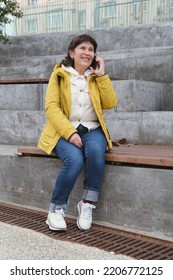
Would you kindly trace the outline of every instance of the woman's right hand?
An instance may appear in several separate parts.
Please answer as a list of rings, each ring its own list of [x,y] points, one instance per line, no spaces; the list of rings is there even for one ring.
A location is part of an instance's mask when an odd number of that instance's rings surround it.
[[[72,135],[69,139],[68,141],[73,144],[79,148],[82,148],[83,144],[81,138],[78,133],[76,133],[72,134]]]

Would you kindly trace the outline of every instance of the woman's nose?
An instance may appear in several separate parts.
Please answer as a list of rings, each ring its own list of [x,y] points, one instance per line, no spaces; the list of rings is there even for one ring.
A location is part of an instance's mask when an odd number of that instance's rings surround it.
[[[86,55],[91,55],[91,51],[86,49],[85,52]]]

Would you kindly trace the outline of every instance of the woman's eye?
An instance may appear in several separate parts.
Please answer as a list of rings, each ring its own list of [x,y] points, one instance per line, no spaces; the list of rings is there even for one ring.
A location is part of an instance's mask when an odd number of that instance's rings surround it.
[[[87,48],[83,46],[81,46],[80,49],[83,50],[87,50]],[[93,52],[94,52],[94,49],[90,48],[92,49],[88,49],[88,51]]]

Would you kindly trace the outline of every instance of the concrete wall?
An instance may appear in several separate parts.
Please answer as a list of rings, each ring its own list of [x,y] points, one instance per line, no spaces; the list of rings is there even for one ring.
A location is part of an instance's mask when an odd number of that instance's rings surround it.
[[[122,228],[161,238],[168,238],[173,241],[173,234],[172,230],[173,226],[173,210],[172,203],[173,193],[172,189],[173,175],[172,170],[168,170],[148,168],[143,168],[108,165],[107,164],[99,202],[94,213],[94,221],[99,221],[103,223],[108,223]],[[0,189],[1,199],[21,204],[46,210],[49,206],[50,197],[51,197],[57,174],[62,166],[61,162],[57,159],[33,157],[19,157],[12,155],[5,155],[0,157],[1,174],[0,179]],[[75,217],[77,216],[76,206],[82,195],[83,177],[82,172],[76,183],[73,191],[70,197],[69,204],[69,208],[67,213]]]
[[[172,97],[173,87],[173,83],[162,83],[130,79],[128,80],[117,80],[112,82],[117,94],[119,102],[115,109],[116,112],[134,112],[163,111],[172,111],[173,107],[173,101]],[[47,86],[48,85],[39,83],[40,84],[14,84],[0,85],[0,110],[20,110],[35,111],[44,110],[45,100],[45,94]]]
[[[126,138],[129,143],[138,144],[147,144],[172,145],[173,139],[173,121],[172,123],[173,116],[173,112],[162,112],[162,114],[159,112],[133,112],[125,113],[123,112],[117,113],[112,110],[110,112],[106,112],[105,118],[108,128],[110,132],[111,139],[115,142],[119,141],[122,138]],[[24,111],[0,110],[0,125],[1,129],[0,138],[0,144],[23,145],[36,145],[42,129],[45,122],[45,116],[43,111]]]

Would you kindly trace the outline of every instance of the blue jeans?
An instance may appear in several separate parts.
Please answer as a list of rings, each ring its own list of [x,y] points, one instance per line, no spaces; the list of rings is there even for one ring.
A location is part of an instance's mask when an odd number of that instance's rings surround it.
[[[63,161],[63,166],[56,180],[55,186],[51,200],[51,204],[55,205],[56,209],[62,208],[65,209],[67,208],[68,199],[76,180],[83,168],[85,172],[84,183],[84,192],[82,198],[90,201],[97,202],[101,186],[102,179],[104,174],[105,160],[105,153],[107,146],[107,141],[100,126],[98,129],[92,130],[81,137],[83,142],[83,148],[79,148],[74,145],[63,138],[60,139],[54,149],[54,151],[59,158]]]

